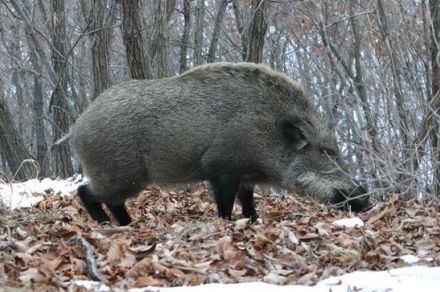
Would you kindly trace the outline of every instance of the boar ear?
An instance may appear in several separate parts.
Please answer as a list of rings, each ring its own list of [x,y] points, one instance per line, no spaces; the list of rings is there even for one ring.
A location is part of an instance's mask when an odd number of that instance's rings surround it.
[[[308,143],[305,135],[304,134],[303,128],[302,121],[298,119],[294,119],[292,120],[286,120],[282,121],[280,125],[281,127],[281,131],[283,136],[290,145],[292,145],[295,150],[301,150]]]

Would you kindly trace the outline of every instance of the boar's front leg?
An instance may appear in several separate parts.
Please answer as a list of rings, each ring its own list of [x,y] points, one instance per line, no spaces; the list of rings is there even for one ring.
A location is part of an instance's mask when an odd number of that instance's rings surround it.
[[[116,219],[118,221],[119,225],[124,226],[130,224],[132,221],[126,209],[124,204],[114,205],[106,204],[107,207],[111,212]]]
[[[237,195],[240,202],[242,206],[242,210],[243,214],[246,218],[250,218],[252,222],[256,221],[258,218],[254,205],[253,195],[254,189],[252,185],[242,184],[240,184],[239,190]]]
[[[92,218],[100,223],[106,222],[110,222],[110,219],[102,207],[101,202],[97,201],[94,197],[93,193],[87,185],[81,185],[77,191],[80,198],[86,208],[88,212]],[[107,208],[109,209],[120,225],[127,225],[131,223],[131,219],[124,205],[125,204],[120,204],[114,205],[106,204]]]
[[[238,176],[227,174],[221,174],[213,177],[210,181],[213,187],[215,199],[217,204],[218,212],[219,217],[224,218],[231,220],[233,206],[235,199],[239,186],[239,180]]]
[[[80,198],[83,204],[92,218],[100,223],[107,222],[111,221],[110,220],[110,219],[103,209],[101,203],[94,198],[93,194],[90,189],[87,185],[83,185],[79,186],[77,191]]]

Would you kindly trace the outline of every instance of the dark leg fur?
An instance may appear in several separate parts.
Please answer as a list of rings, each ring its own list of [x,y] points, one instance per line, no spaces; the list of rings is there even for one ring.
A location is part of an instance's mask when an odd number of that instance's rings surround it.
[[[235,198],[239,185],[239,179],[234,176],[224,174],[217,176],[210,181],[213,186],[215,199],[217,204],[218,212],[219,217],[226,218],[230,220],[231,218],[232,211]]]
[[[253,222],[258,219],[258,216],[255,209],[254,205],[253,194],[253,190],[254,192],[253,186],[249,185],[241,184],[237,195],[239,200],[240,200],[242,206],[242,210],[243,214],[246,218],[250,218],[252,222]]]
[[[119,225],[123,226],[127,225],[132,222],[132,221],[124,205],[125,204],[116,205],[112,205],[106,204],[107,207],[111,212],[116,219],[118,221]]]
[[[81,185],[78,189],[77,191],[80,198],[88,212],[92,218],[100,223],[107,222],[111,221],[110,220],[108,216],[103,209],[101,203],[94,199],[93,194],[90,190],[87,185]]]

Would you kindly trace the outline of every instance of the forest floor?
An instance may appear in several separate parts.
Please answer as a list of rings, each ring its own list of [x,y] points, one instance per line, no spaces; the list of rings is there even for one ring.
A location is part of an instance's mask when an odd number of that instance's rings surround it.
[[[199,185],[183,191],[163,191],[154,186],[141,193],[138,197],[127,202],[128,209],[134,221],[130,226],[119,227],[115,224],[100,225],[92,221],[76,195],[66,196],[51,189],[46,189],[43,198],[32,207],[10,209],[3,205],[0,214],[0,286],[7,290],[22,287],[20,291],[81,290],[81,280],[102,280],[112,289],[142,288],[148,286],[162,287],[179,286],[190,286],[209,283],[263,282],[280,285],[313,285],[326,278],[360,270],[380,271],[409,266],[414,264],[433,267],[440,266],[440,209],[433,202],[401,201],[397,195],[390,195],[388,202],[381,202],[373,209],[365,213],[353,214],[324,207],[316,202],[288,194],[284,198],[263,193],[256,194],[256,209],[263,220],[262,224],[251,223],[242,217],[239,205],[235,206],[232,221],[217,218],[214,201],[205,186]],[[352,228],[337,224],[339,219],[354,217],[361,224]]]

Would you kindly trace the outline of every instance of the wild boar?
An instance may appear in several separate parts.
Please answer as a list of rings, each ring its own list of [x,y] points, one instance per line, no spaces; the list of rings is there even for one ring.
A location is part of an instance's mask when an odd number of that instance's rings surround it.
[[[133,80],[112,87],[99,96],[78,119],[73,129],[73,142],[84,171],[89,180],[88,185],[79,186],[78,193],[91,217],[100,222],[110,220],[100,204],[106,204],[121,226],[132,222],[123,202],[135,195],[147,185],[153,183],[161,185],[207,181],[211,184],[220,217],[230,218],[236,195],[241,203],[244,216],[257,219],[253,198],[253,188],[255,184],[269,184],[312,197],[325,204],[348,203],[355,210],[361,210],[368,205],[368,197],[363,195],[366,191],[347,175],[334,137],[304,89],[286,76],[261,65],[249,63],[215,63],[197,67],[178,76],[156,80]]]

